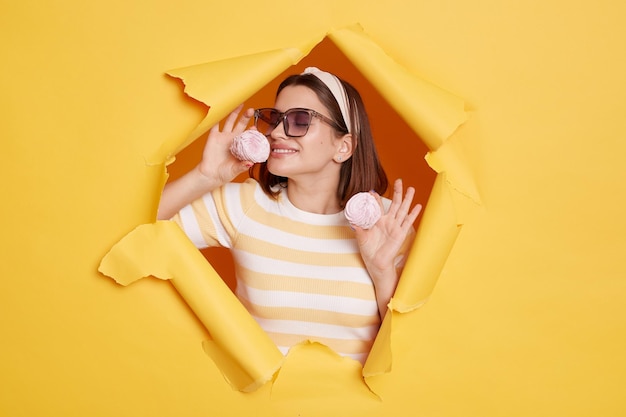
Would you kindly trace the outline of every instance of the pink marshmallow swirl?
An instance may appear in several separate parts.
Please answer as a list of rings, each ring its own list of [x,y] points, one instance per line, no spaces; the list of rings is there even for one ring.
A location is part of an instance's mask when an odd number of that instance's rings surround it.
[[[344,212],[346,219],[353,225],[366,229],[371,228],[379,220],[382,215],[382,213],[380,205],[376,198],[370,192],[361,192],[352,196],[347,203]]]
[[[244,161],[250,161],[254,163],[264,162],[268,159],[270,152],[270,146],[266,137],[256,130],[251,129],[243,132],[235,137],[230,148],[231,153],[238,159]]]

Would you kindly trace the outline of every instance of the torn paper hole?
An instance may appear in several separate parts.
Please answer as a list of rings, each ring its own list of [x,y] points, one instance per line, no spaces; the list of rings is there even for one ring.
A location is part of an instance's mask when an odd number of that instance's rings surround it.
[[[243,391],[251,391],[272,380],[281,367],[283,356],[242,306],[215,271],[175,224],[166,221],[140,226],[123,239],[103,259],[100,270],[125,285],[144,276],[152,275],[164,279],[169,279],[211,334],[212,340],[204,343],[205,349],[234,388]],[[330,32],[327,36],[421,138],[431,151],[437,151],[467,118],[462,100],[420,79],[398,64],[364,34],[360,27],[356,26]],[[218,121],[239,102],[244,101],[311,51],[310,45],[300,48],[289,48],[171,71],[171,75],[182,79],[190,96],[212,107],[207,117],[182,144],[161,147],[162,154],[153,156],[155,161],[164,161]],[[442,161],[412,250],[396,293],[390,304],[392,310],[401,313],[413,311],[427,300],[458,234],[459,226],[451,193],[464,191],[450,188],[449,184],[472,184],[471,176],[464,166],[449,167],[445,164],[455,160],[450,158]],[[391,334],[392,314],[387,314],[362,372],[366,381],[390,370],[392,362]],[[460,181],[445,181],[444,175],[462,176]],[[220,320],[227,316],[226,324]]]

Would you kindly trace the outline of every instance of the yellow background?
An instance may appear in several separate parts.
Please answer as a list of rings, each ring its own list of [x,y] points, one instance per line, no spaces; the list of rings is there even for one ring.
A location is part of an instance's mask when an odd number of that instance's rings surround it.
[[[611,0],[593,2],[491,1],[402,2],[320,1],[305,5],[279,0],[273,3],[192,1],[170,2],[67,2],[26,1],[0,4],[0,41],[3,62],[0,89],[3,203],[0,275],[1,287],[0,415],[14,416],[55,415],[127,416],[213,415],[322,416],[334,415],[499,416],[617,416],[626,413],[623,391],[626,384],[626,268],[622,259],[626,250],[625,198],[626,64],[624,53],[626,6]],[[148,278],[123,288],[97,272],[99,262],[110,247],[135,226],[153,221],[164,169],[150,160],[163,143],[181,142],[205,114],[206,108],[184,96],[180,82],[163,74],[168,70],[249,53],[298,45],[355,22],[393,58],[414,73],[464,99],[472,115],[456,135],[483,203],[466,221],[429,301],[420,309],[393,317],[393,371],[376,379],[377,400],[343,368],[338,374],[316,375],[316,369],[284,369],[303,375],[290,387],[269,384],[249,395],[232,390],[200,346],[207,333],[168,283]],[[422,159],[427,150],[393,131],[383,134],[381,152],[390,173],[432,184],[433,178]],[[336,53],[326,41],[313,52]],[[329,64],[350,70],[350,65],[329,59]],[[193,158],[193,144],[179,159]],[[389,116],[379,123],[403,124]],[[183,163],[170,168],[174,177]]]

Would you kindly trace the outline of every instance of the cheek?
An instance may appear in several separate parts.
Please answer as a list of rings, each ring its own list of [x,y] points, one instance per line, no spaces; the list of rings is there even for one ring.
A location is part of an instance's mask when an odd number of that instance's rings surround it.
[[[329,135],[324,135],[318,138],[313,142],[318,150],[331,150],[335,151],[336,147],[340,145],[338,138],[331,134],[327,134]]]
[[[279,159],[273,159],[270,157],[267,162],[267,168],[270,173],[276,176],[287,177],[292,173],[288,166],[285,162]]]

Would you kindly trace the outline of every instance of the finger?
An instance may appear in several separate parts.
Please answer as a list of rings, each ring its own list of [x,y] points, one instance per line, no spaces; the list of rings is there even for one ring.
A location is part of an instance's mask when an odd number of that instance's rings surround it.
[[[247,127],[250,121],[254,114],[254,109],[252,108],[247,108],[242,114],[233,130],[234,133],[238,134],[246,130]]]
[[[394,190],[392,198],[392,202],[389,208],[388,214],[389,214],[395,217],[399,209],[402,202],[402,189],[403,187],[401,178],[394,181]]]
[[[404,197],[396,215],[397,218],[402,218],[406,216],[409,212],[415,193],[415,189],[412,187],[407,188],[407,189]]]
[[[231,174],[232,178],[234,178],[250,169],[254,164],[252,161],[236,161],[238,162],[232,164],[231,167]]]
[[[216,123],[216,124],[212,126],[209,132],[210,134],[212,133],[219,132],[220,127],[219,124],[220,123]]]
[[[225,120],[223,130],[225,132],[232,132],[233,128],[241,110],[243,107],[243,103],[239,105],[227,116]]]
[[[420,204],[416,204],[411,211],[405,218],[402,224],[402,228],[407,231],[414,223],[420,213],[422,209],[422,205]]]
[[[216,124],[212,126],[206,138],[205,151],[206,149],[206,147],[211,140],[212,136],[213,138],[215,134],[219,134],[220,130],[220,126],[219,123],[216,123]]]

